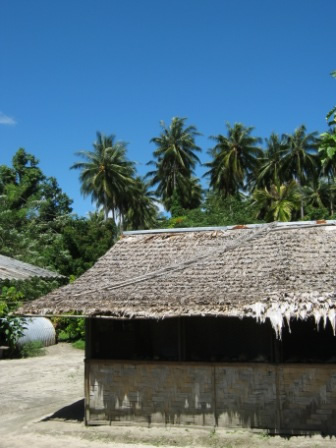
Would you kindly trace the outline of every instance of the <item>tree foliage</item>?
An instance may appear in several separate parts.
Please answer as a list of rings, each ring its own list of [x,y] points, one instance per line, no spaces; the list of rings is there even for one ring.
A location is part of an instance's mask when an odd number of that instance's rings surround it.
[[[106,220],[111,210],[114,220],[118,213],[122,218],[129,207],[129,200],[132,195],[132,188],[134,185],[133,177],[135,172],[134,163],[126,159],[126,144],[123,142],[115,142],[115,135],[106,136],[97,131],[97,139],[93,146],[93,151],[80,151],[75,154],[86,160],[83,162],[77,162],[72,165],[71,169],[80,169],[81,192],[86,196],[90,195],[92,200],[103,207]]]
[[[162,120],[161,125],[162,130],[159,136],[150,140],[156,145],[156,149],[153,154],[155,160],[148,163],[154,166],[154,170],[150,171],[147,175],[150,179],[150,186],[157,186],[156,190],[156,194],[161,200],[167,211],[171,211],[174,200],[178,200],[182,207],[186,209],[191,209],[200,204],[201,197],[200,193],[201,189],[198,179],[193,177],[196,164],[201,162],[196,153],[202,150],[196,145],[195,138],[200,135],[195,126],[185,126],[186,118],[174,117],[168,127]]]
[[[258,163],[258,158],[262,156],[262,151],[259,145],[262,139],[252,136],[253,127],[247,127],[240,123],[236,123],[232,126],[227,122],[227,136],[220,134],[211,138],[217,143],[209,151],[212,160],[205,165],[209,168],[205,175],[210,177],[210,186],[223,197],[238,196],[240,192],[246,189],[256,170]]]
[[[254,136],[254,129],[241,123],[227,124],[226,133],[211,137],[215,144],[208,152],[209,158],[205,164],[207,185],[196,176],[195,170],[200,161],[198,155],[202,149],[196,144],[196,138],[200,135],[195,126],[186,124],[187,118],[174,117],[168,126],[162,122],[160,135],[151,139],[155,146],[150,171],[143,178],[137,174],[134,162],[128,160],[126,143],[116,141],[114,135],[105,136],[99,132],[92,151],[81,151],[76,154],[83,159],[70,167],[79,170],[82,194],[90,196],[98,209],[86,217],[80,217],[72,213],[72,201],[59,185],[56,178],[46,176],[40,168],[38,159],[21,148],[14,154],[11,166],[0,165],[0,253],[58,272],[66,277],[61,282],[36,279],[24,282],[0,282],[0,336],[10,344],[20,333],[20,323],[8,315],[22,301],[31,300],[80,275],[89,268],[114,244],[122,228],[129,230],[141,229],[222,226],[262,222],[335,218],[336,194],[336,109],[332,108],[327,115],[329,130],[317,136],[316,132],[309,133],[303,124],[291,133],[280,135],[274,132],[262,142],[261,138]],[[74,323],[65,317],[56,322],[64,337],[72,338],[81,337],[84,330],[82,319]],[[163,205],[170,215],[158,213]]]
[[[301,194],[300,196],[298,185],[294,180],[286,184],[272,184],[270,188],[258,189],[253,192],[254,203],[258,209],[258,217],[260,217],[268,222],[275,221],[290,221],[294,212],[298,210],[300,206]]]
[[[14,154],[12,167],[0,166],[0,253],[27,262],[56,271],[66,276],[81,274],[97,260],[113,243],[117,234],[117,230],[113,220],[104,221],[103,216],[98,214],[92,214],[87,218],[80,218],[70,213],[72,200],[62,191],[55,178],[45,176],[38,165],[38,160],[21,148]]]

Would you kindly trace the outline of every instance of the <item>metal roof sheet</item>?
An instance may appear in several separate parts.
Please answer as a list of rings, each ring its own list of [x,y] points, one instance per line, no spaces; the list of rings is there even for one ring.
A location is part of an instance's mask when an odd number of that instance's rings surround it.
[[[35,277],[50,278],[59,278],[63,276],[55,272],[27,263],[17,260],[0,254],[0,280],[6,280],[4,279],[15,280],[23,280]]]

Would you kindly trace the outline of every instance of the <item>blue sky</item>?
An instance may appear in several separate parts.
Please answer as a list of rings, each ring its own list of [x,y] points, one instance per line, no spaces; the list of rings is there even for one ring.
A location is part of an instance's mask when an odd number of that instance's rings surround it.
[[[62,188],[74,201],[74,211],[82,215],[93,209],[89,199],[84,200],[79,192],[78,172],[68,169],[78,158],[73,154],[80,149],[91,149],[97,130],[128,142],[128,158],[137,162],[140,175],[145,173],[154,148],[149,140],[160,133],[159,120],[169,121],[173,116],[188,117],[188,124],[194,124],[203,135],[196,141],[203,148],[202,161],[209,159],[206,153],[212,143],[208,136],[225,132],[225,122],[239,122],[255,127],[254,135],[268,137],[272,131],[289,133],[303,123],[311,131],[325,131],[325,114],[336,102],[336,82],[328,75],[336,68],[335,45],[336,0],[56,0],[0,0],[0,164],[9,164],[16,150],[21,146],[39,158],[41,167],[47,175],[56,177]],[[205,169],[198,168],[197,174],[201,175]]]

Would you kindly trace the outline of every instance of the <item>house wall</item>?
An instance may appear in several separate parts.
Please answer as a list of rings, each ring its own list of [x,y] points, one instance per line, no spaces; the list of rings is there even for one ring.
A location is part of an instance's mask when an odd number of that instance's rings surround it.
[[[336,366],[320,364],[292,364],[284,365],[249,363],[208,363],[136,361],[120,361],[89,359],[86,363],[86,424],[104,424],[108,422],[127,421],[164,424],[186,424],[232,427],[265,428],[278,432],[291,433],[313,431],[336,433]]]

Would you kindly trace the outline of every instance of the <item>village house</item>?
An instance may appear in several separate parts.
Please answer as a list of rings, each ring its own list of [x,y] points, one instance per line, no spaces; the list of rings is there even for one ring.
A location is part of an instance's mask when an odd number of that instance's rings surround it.
[[[264,428],[279,433],[296,433],[314,431],[336,433],[336,346],[335,329],[336,281],[335,276],[336,226],[334,221],[285,223],[218,228],[178,229],[128,232],[89,270],[76,281],[26,305],[20,312],[26,315],[58,315],[70,313],[87,317],[87,336],[85,370],[85,416],[87,424],[102,424],[125,421],[166,424],[186,424],[232,427]]]

